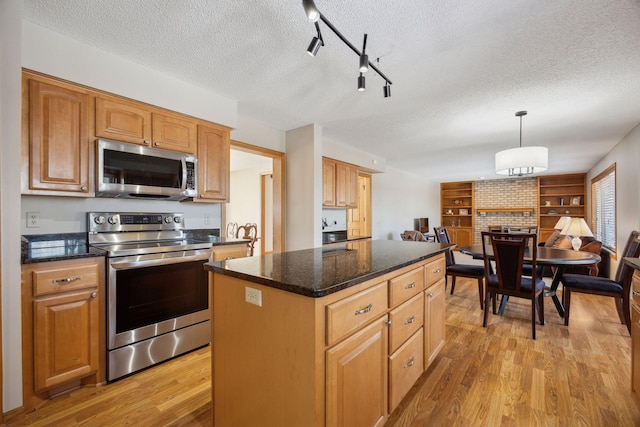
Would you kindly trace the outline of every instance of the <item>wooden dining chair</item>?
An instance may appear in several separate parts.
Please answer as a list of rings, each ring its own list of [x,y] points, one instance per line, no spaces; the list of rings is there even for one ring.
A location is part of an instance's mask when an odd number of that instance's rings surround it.
[[[476,279],[478,286],[480,308],[483,309],[484,305],[484,287],[483,283],[485,275],[484,270],[484,266],[480,265],[466,264],[456,264],[453,252],[450,250],[445,253],[446,261],[446,267],[445,286],[447,282],[446,276],[451,276],[452,280],[451,290],[450,292],[453,296],[456,282],[456,277],[462,277]],[[450,244],[450,239],[446,227],[434,227],[434,231],[438,242]]]
[[[247,223],[247,224],[239,226],[237,228],[235,237],[250,240],[248,244],[248,248],[247,255],[252,257],[254,253],[254,247],[257,240],[258,239],[257,234],[257,224],[253,223]]]
[[[580,274],[563,274],[561,280],[563,287],[563,303],[565,310],[564,322],[565,326],[569,326],[570,306],[572,293],[577,292],[612,297],[615,299],[616,307],[621,323],[625,324],[630,332],[631,330],[631,324],[629,304],[629,297],[631,282],[633,274],[633,269],[620,260],[614,279]],[[640,232],[633,230],[630,234],[623,251],[623,257],[632,257],[636,258],[640,256]]]
[[[485,267],[485,294],[483,327],[487,327],[490,301],[491,300],[494,314],[496,314],[496,303],[498,295],[522,298],[531,300],[532,339],[536,339],[536,311],[541,325],[544,324],[544,292],[545,282],[540,278],[536,277],[537,257],[537,250],[531,251],[532,277],[523,276],[524,255],[529,243],[535,249],[537,245],[537,236],[533,233],[517,234],[482,232],[483,255]],[[491,257],[487,247],[491,246],[495,265],[495,274],[492,275],[490,265]]]

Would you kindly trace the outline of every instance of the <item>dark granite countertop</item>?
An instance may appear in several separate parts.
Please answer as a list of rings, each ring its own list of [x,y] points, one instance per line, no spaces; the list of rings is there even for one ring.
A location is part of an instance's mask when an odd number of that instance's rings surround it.
[[[637,270],[640,270],[640,258],[628,257],[624,257],[623,260],[626,264]]]
[[[271,287],[311,297],[321,297],[371,279],[431,257],[447,250],[451,245],[446,244],[421,242],[365,239],[351,242],[310,249],[260,256],[205,263],[205,269]]]
[[[21,238],[21,263],[24,264],[82,258],[103,256],[107,255],[105,250],[88,245],[87,233],[60,233],[58,234],[24,235]],[[235,244],[242,243],[248,243],[249,240],[238,238],[232,238],[220,237],[219,229],[196,229],[192,230],[185,230],[185,238],[206,242],[210,242],[214,246]]]

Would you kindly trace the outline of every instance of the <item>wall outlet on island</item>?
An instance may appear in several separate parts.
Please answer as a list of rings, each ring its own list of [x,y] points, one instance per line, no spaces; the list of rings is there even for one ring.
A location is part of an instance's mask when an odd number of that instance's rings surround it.
[[[40,213],[38,212],[27,212],[26,225],[27,228],[39,228],[40,226]]]
[[[261,307],[262,305],[262,294],[261,290],[256,289],[249,287],[245,287],[245,301],[251,304],[257,305],[257,306]]]

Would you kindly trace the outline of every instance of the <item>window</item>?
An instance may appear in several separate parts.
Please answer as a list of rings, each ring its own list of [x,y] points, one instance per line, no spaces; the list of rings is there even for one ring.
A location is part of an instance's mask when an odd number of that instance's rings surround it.
[[[595,238],[603,243],[604,246],[610,249],[615,253],[616,249],[616,187],[615,183],[616,169],[616,165],[614,164],[591,180],[591,228]]]

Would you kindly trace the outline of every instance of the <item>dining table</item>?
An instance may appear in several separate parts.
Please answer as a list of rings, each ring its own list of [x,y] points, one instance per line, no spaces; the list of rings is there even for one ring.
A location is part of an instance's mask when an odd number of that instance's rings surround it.
[[[558,312],[560,317],[564,317],[565,313],[564,307],[557,294],[557,290],[566,267],[580,265],[590,265],[599,263],[602,259],[599,255],[589,252],[540,246],[536,246],[536,254],[537,274],[541,274],[542,266],[551,266],[556,268],[553,274],[551,284],[545,288],[544,297],[551,297]],[[469,255],[476,259],[484,259],[483,247],[482,243],[477,245],[463,246],[459,246],[459,252]],[[532,248],[528,247],[525,251],[524,256],[524,263],[532,263]],[[490,259],[494,259],[492,247],[488,245],[487,250],[487,255]],[[505,298],[503,299],[500,309],[501,314],[504,310]]]

